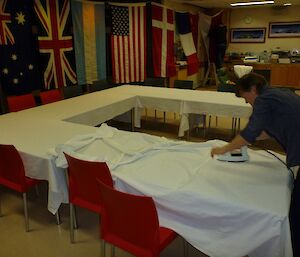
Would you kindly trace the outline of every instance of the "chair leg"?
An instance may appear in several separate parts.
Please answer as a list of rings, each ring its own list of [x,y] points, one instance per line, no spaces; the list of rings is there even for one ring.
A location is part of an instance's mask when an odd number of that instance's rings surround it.
[[[74,208],[73,204],[70,203],[69,205],[70,209],[70,229],[69,227],[70,231],[70,242],[73,243],[74,243]]]
[[[187,241],[183,238],[183,243],[184,257],[189,257],[189,255],[188,246],[189,246]]]
[[[115,257],[115,249],[114,245],[111,244],[111,257]]]
[[[206,121],[207,115],[204,114],[203,119],[203,136],[205,139],[206,135]]]
[[[233,117],[235,118],[232,118],[232,136],[234,137],[236,135],[237,129],[237,118]]]
[[[100,239],[100,257],[105,257],[105,241],[102,239]]]
[[[27,197],[26,193],[23,193],[23,201],[24,209],[25,225],[25,229],[27,233],[29,230],[29,225],[28,210],[27,201]]]
[[[61,224],[60,213],[59,214],[59,209],[58,209],[55,215],[56,219],[56,224],[59,225]]]
[[[39,197],[40,196],[39,189],[38,185],[35,185],[35,189],[37,197]]]
[[[1,193],[0,195],[0,217],[2,217],[2,213],[1,202]]]
[[[77,215],[76,212],[77,214],[76,208],[73,204],[73,213],[74,217],[73,215],[74,219],[73,218],[74,225],[74,229],[78,229]]]
[[[232,136],[234,136],[234,132],[235,128],[234,126],[235,118],[232,118]]]

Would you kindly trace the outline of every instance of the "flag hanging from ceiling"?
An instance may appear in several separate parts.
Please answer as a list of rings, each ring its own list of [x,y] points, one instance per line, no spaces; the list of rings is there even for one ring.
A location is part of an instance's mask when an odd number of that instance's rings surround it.
[[[199,16],[200,15],[196,14],[189,13],[191,28],[191,33],[192,31],[193,40],[196,48],[197,50],[198,40],[198,30],[199,20]]]
[[[114,3],[110,4],[112,24],[111,25],[111,41],[112,63],[112,67],[113,81],[116,83],[143,82],[145,78],[146,56],[146,3],[135,3],[131,4]]]
[[[34,8],[39,22],[38,35],[40,58],[40,64],[41,62],[44,81],[44,85],[45,89],[64,87],[70,84],[74,84],[77,83],[75,69],[75,61],[72,38],[71,25],[70,4],[69,0],[34,0]]]
[[[33,6],[31,0],[25,0],[21,1],[17,0],[0,0],[0,78],[3,91],[8,95],[18,95],[28,93],[36,89],[40,89],[40,80],[37,63],[38,52],[37,51],[37,45],[33,34],[32,33],[32,20]]]
[[[176,75],[176,67],[174,53],[174,29],[175,31],[174,22],[174,11],[165,7],[162,5],[152,4],[152,36],[153,52],[152,50],[153,57],[154,77],[171,77]]]
[[[199,61],[197,56],[197,52],[195,46],[192,34],[189,14],[188,12],[182,13],[176,12],[176,23],[179,34],[180,40],[185,54],[187,58],[187,75],[191,75],[197,73],[199,68]]]
[[[94,2],[90,2],[79,0],[74,0],[71,2],[72,10],[72,14],[74,37],[74,45],[75,49],[76,65],[78,84],[92,84],[92,82],[97,80],[106,79],[106,49],[105,26],[105,12],[104,3]]]

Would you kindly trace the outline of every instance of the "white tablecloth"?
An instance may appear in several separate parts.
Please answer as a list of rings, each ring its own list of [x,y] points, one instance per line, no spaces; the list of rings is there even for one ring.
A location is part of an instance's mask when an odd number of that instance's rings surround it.
[[[248,255],[252,257],[292,257],[288,214],[290,199],[290,174],[284,165],[266,152],[249,150],[250,161],[243,163],[235,163],[221,162],[210,157],[210,150],[212,146],[224,144],[224,142],[215,140],[204,143],[194,143],[170,140],[140,133],[125,132],[103,125],[97,132],[73,138],[64,144],[56,147],[56,152],[53,148],[51,152],[54,157],[60,156],[56,160],[56,164],[61,167],[66,167],[66,161],[62,153],[62,149],[81,159],[106,161],[110,168],[117,188],[127,192],[152,196],[156,204],[161,225],[172,228],[198,249],[213,257],[238,257]]]
[[[181,120],[178,135],[180,137],[184,136],[184,132],[189,129],[188,114],[207,114],[230,117],[243,118],[247,118],[252,114],[252,109],[250,105],[245,103],[244,99],[236,97],[233,93],[196,90],[186,90],[174,88],[168,88],[137,86],[124,86],[123,90],[126,89],[127,94],[132,94],[137,96],[138,103],[135,105],[141,107],[152,108],[163,111],[176,112],[181,114]],[[138,116],[136,120],[140,120]]]
[[[94,132],[95,128],[89,127],[99,124],[115,117],[116,116],[135,108],[137,117],[135,120],[137,127],[139,124],[139,111],[142,107],[161,109],[167,111],[173,111],[181,113],[182,119],[178,135],[182,136],[185,130],[189,130],[188,113],[200,113],[215,114],[239,117],[248,117],[251,112],[251,108],[240,99],[229,93],[211,92],[163,88],[132,86],[126,85],[76,97],[53,103],[32,108],[15,113],[0,115],[0,143],[5,144],[14,144],[21,153],[25,166],[27,176],[34,178],[46,179],[49,183],[49,191],[48,208],[52,213],[56,212],[60,204],[67,201],[65,181],[61,171],[57,170],[53,165],[51,158],[47,154],[47,150],[56,145],[65,142],[76,135],[84,134]]]
[[[79,134],[95,133],[96,128],[57,120],[40,119],[25,117],[19,113],[12,113],[0,116],[0,140],[1,144],[13,144],[20,153],[24,164],[26,175],[32,178],[47,180],[49,185],[48,200],[48,207],[49,211],[55,214],[61,203],[68,203],[68,198],[67,185],[66,183],[64,170],[57,168],[47,152],[49,148],[53,148],[58,144],[62,143]]]
[[[48,180],[49,184],[48,209],[54,214],[62,202],[67,202],[67,188],[63,169],[54,165],[54,157],[47,152],[55,153],[54,149],[64,149],[63,143],[69,142],[79,156],[84,158],[107,161],[111,169],[118,188],[126,191],[153,196],[158,208],[161,225],[171,227],[199,249],[212,256],[227,257],[242,256],[248,253],[250,256],[291,257],[289,225],[287,216],[290,196],[287,171],[279,162],[262,152],[250,152],[251,162],[236,164],[228,163],[221,163],[209,157],[209,150],[213,144],[223,144],[219,140],[201,144],[182,142],[176,142],[143,134],[123,132],[106,128],[103,132],[89,126],[101,123],[133,108],[148,107],[182,113],[183,120],[190,113],[203,113],[247,118],[251,112],[251,107],[230,93],[225,93],[133,86],[123,86],[85,95],[14,113],[0,115],[0,144],[14,144],[19,151],[24,162],[26,173],[29,177]],[[188,129],[188,121],[185,126],[181,126],[182,131]],[[85,139],[78,143],[78,137]],[[62,166],[64,160],[60,159]]]

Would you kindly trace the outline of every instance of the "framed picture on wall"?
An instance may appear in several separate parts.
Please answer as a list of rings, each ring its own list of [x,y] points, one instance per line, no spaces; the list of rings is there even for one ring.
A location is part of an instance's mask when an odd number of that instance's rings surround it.
[[[231,29],[230,30],[230,42],[233,43],[263,43],[265,42],[266,28],[233,28]]]
[[[270,22],[269,25],[269,38],[275,38],[294,37],[300,37],[300,21],[295,21],[297,22]]]

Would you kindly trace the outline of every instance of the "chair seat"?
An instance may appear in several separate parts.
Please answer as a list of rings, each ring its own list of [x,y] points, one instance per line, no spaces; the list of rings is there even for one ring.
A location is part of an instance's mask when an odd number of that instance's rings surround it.
[[[161,252],[167,246],[177,237],[177,233],[174,231],[170,229],[164,227],[160,227],[159,229],[160,233],[160,237],[159,248]]]
[[[115,245],[122,249],[127,249],[125,250],[131,253],[135,256],[152,257],[158,257],[160,252],[165,249],[177,236],[177,233],[167,228],[161,227],[159,229],[160,235],[159,250],[158,254],[153,252],[148,248],[143,249],[135,244],[134,242],[130,243],[128,241],[124,240],[123,240],[119,237],[112,234],[106,234],[104,240],[105,238],[105,241],[113,245]]]
[[[42,180],[38,180],[27,177],[25,177],[25,185],[18,184],[4,178],[1,178],[0,176],[0,184],[4,185],[6,187],[21,193],[27,192],[29,188],[38,184],[42,182]]]
[[[128,241],[124,240],[123,240],[119,237],[114,235],[114,234],[107,233],[104,238],[105,241],[113,245],[115,245],[122,249],[127,249],[125,250],[131,253],[135,256],[151,257],[155,257],[159,256],[159,253],[163,250],[177,237],[177,233],[173,231],[170,229],[164,227],[160,227],[159,230],[159,252],[157,253],[152,252],[149,248],[145,248],[143,249],[135,244],[135,242],[129,243]]]
[[[94,203],[86,201],[80,198],[75,198],[70,201],[73,205],[74,205],[78,206],[82,208],[85,208],[93,212],[95,212],[99,214],[101,214],[102,210],[101,205],[100,207],[100,202],[98,203]]]
[[[29,188],[38,184],[44,181],[45,180],[40,180],[27,177],[25,177],[26,189],[27,192],[28,188]]]

